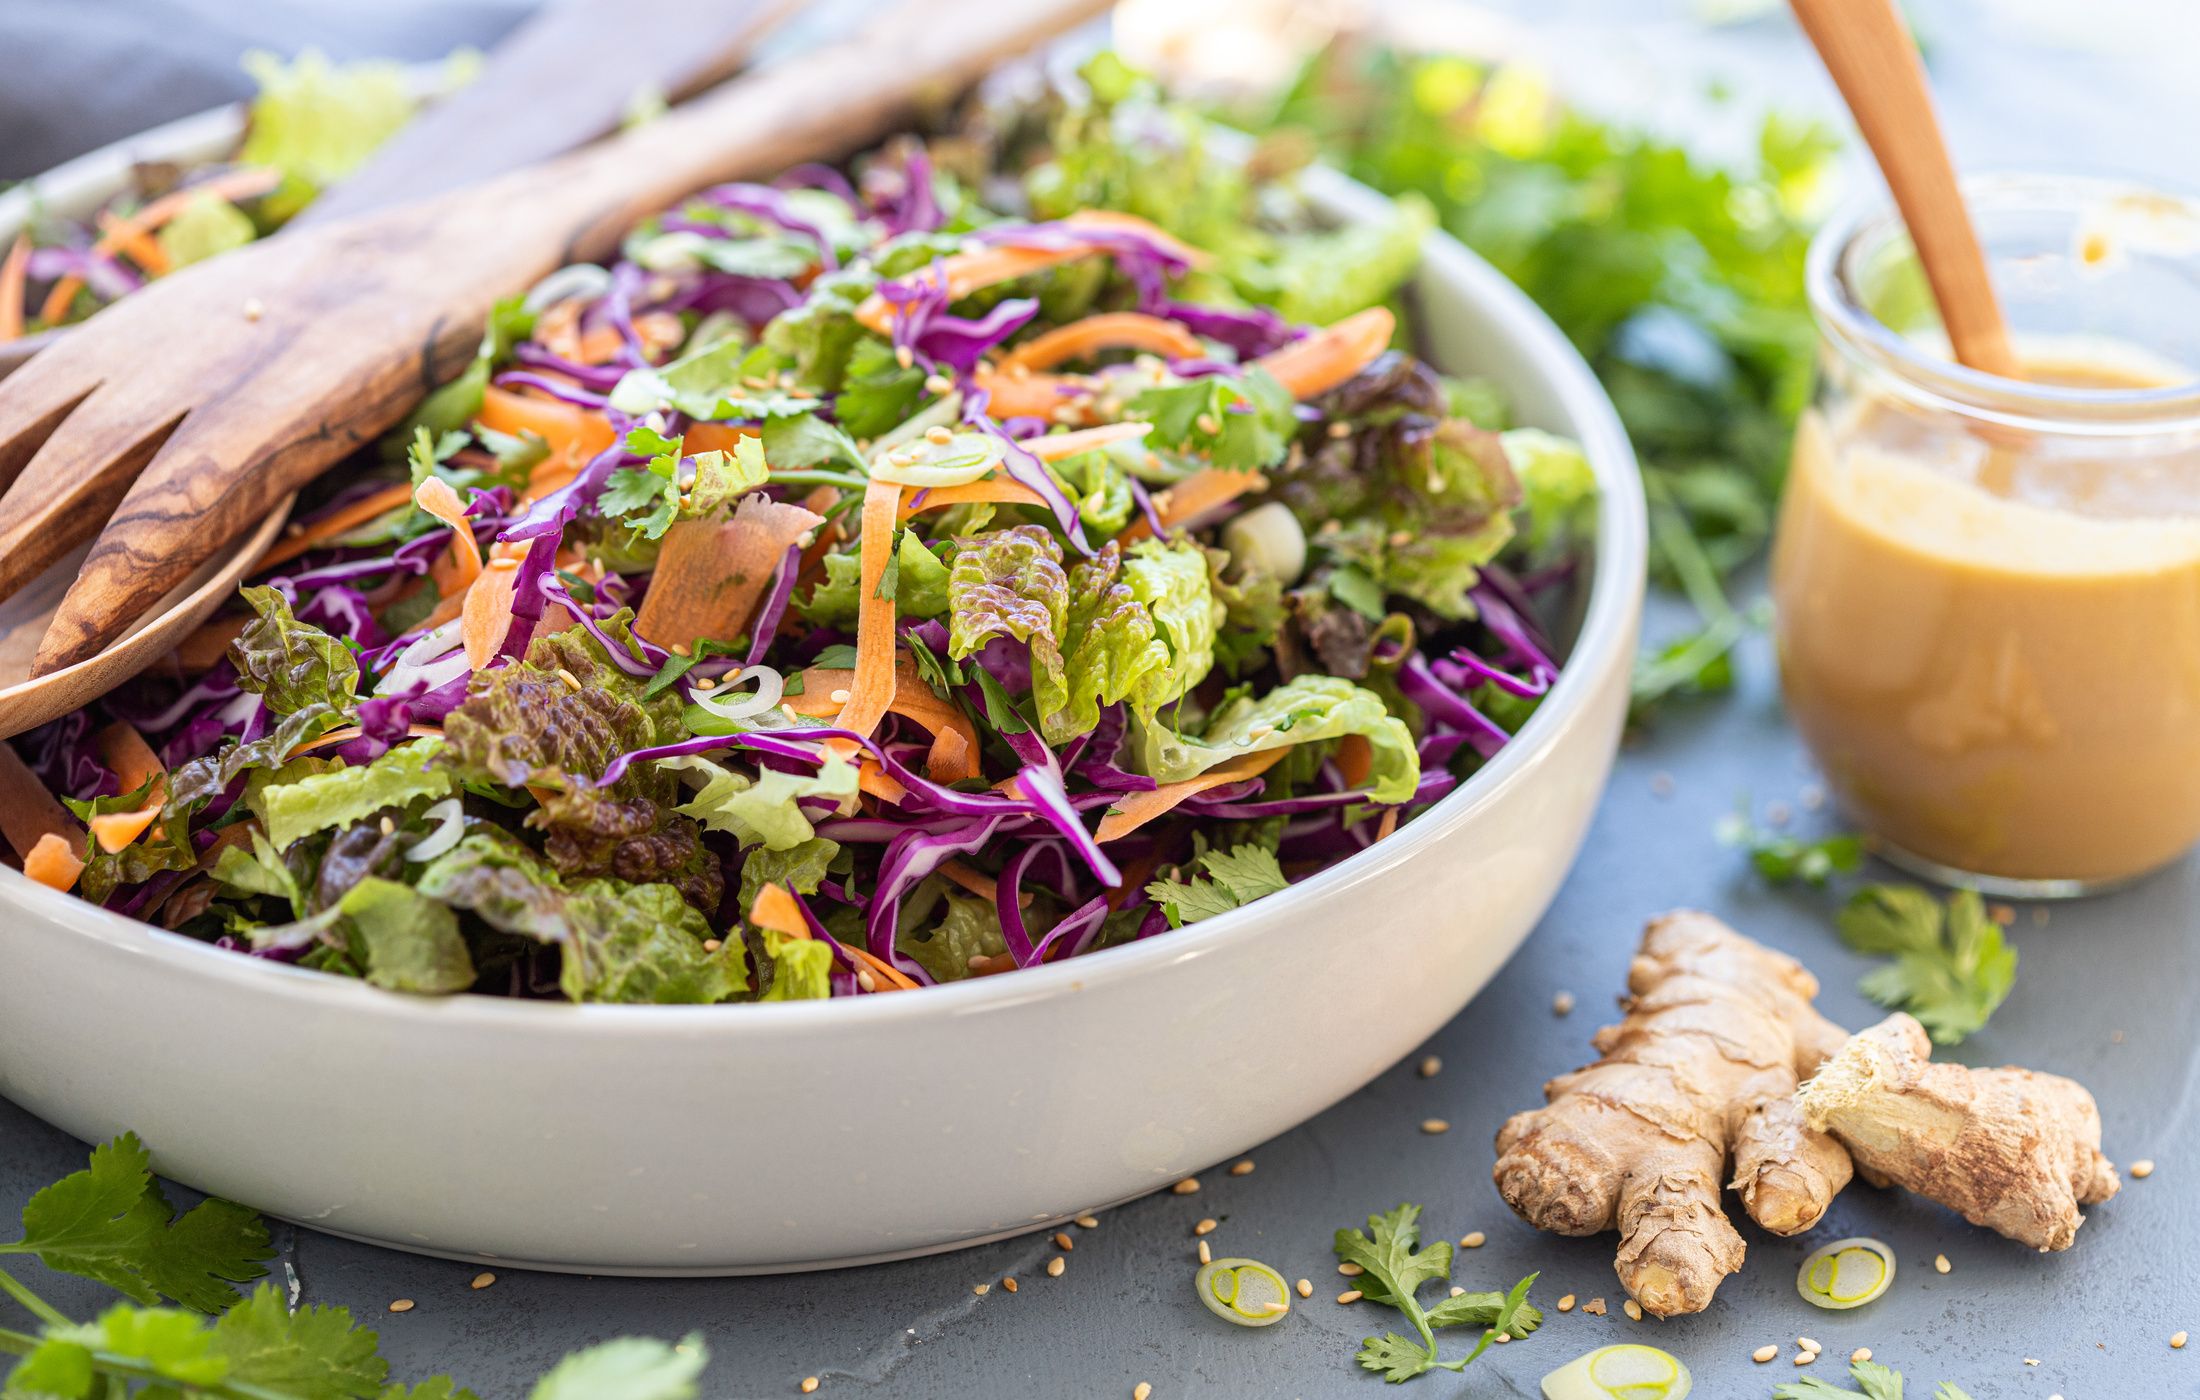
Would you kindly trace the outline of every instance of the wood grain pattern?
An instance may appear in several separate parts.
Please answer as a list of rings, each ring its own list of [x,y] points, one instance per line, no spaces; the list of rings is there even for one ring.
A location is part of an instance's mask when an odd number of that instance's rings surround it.
[[[1973,369],[2014,378],[2020,373],[1994,288],[1932,104],[1922,64],[1893,0],[1791,0],[1792,6],[1841,93],[1884,176],[1911,235],[1958,361]]]
[[[0,500],[0,522],[44,515],[44,528],[78,542],[98,527],[98,505],[116,475],[102,465],[150,449],[59,609],[34,665],[42,675],[92,656],[176,584],[314,475],[397,422],[422,394],[465,362],[490,306],[568,260],[606,256],[631,222],[691,190],[720,179],[766,176],[801,160],[840,156],[887,133],[922,100],[947,96],[999,62],[1106,8],[1103,0],[908,0],[853,37],[796,57],[587,151],[428,201],[284,236],[184,270],[119,303],[0,384],[0,443],[19,440],[90,388],[108,390],[63,420]],[[44,534],[14,529],[1,536],[35,550],[59,550]]]

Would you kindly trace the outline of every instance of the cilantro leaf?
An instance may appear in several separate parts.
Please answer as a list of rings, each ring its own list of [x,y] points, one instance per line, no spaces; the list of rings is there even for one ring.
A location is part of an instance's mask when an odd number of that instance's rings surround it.
[[[540,1379],[530,1393],[530,1400],[692,1400],[698,1393],[696,1381],[708,1362],[708,1352],[700,1333],[690,1333],[677,1347],[655,1339],[621,1338],[571,1354]]]
[[[1152,446],[1198,455],[1224,469],[1261,470],[1280,464],[1298,429],[1295,398],[1271,375],[1255,365],[1238,378],[1217,375],[1144,389],[1126,405],[1125,418],[1153,423]]]
[[[1493,1291],[1472,1291],[1443,1299],[1426,1311],[1430,1325],[1438,1329],[1461,1326],[1479,1326],[1504,1330],[1517,1339],[1535,1331],[1542,1325],[1543,1315],[1540,1310],[1522,1301],[1515,1303],[1510,1294]]]
[[[471,1389],[459,1386],[449,1376],[437,1376],[413,1385],[395,1384],[380,1393],[376,1400],[481,1400]]]
[[[1982,1028],[2013,987],[2018,954],[1987,914],[1977,891],[1961,890],[1950,896],[1944,909],[1928,892],[1913,886],[1873,885],[1856,892],[1838,917],[1837,926],[1845,942],[1858,951],[1891,955],[1895,960],[1868,973],[1859,984],[1862,991],[1879,1005],[1912,1013],[1938,1044],[1955,1044]]]
[[[178,1219],[151,1173],[151,1154],[132,1133],[93,1149],[88,1167],[38,1192],[23,1208],[21,1240],[0,1246],[0,1254],[32,1253],[50,1268],[92,1279],[147,1304],[166,1297],[202,1312],[218,1312],[237,1301],[230,1284],[264,1277],[263,1261],[273,1257],[264,1223],[256,1213],[227,1201],[207,1199]]]
[[[1231,850],[1210,849],[1200,854],[1197,863],[1204,873],[1191,879],[1171,878],[1155,880],[1146,887],[1146,893],[1163,909],[1173,929],[1229,911],[1262,896],[1284,889],[1288,883],[1273,853],[1261,845],[1247,844]]]
[[[1382,1373],[1387,1383],[1401,1383],[1427,1371],[1434,1363],[1432,1354],[1418,1343],[1391,1331],[1378,1338],[1371,1337],[1364,1340],[1356,1358],[1365,1369]]]
[[[1358,1286],[1366,1300],[1401,1310],[1420,1338],[1419,1344],[1395,1332],[1364,1339],[1356,1358],[1364,1368],[1382,1373],[1387,1382],[1400,1383],[1433,1368],[1461,1371],[1492,1345],[1499,1333],[1522,1338],[1541,1326],[1541,1313],[1527,1304],[1527,1293],[1539,1275],[1529,1274],[1504,1295],[1489,1293],[1463,1294],[1424,1311],[1416,1296],[1423,1285],[1449,1279],[1453,1250],[1448,1240],[1419,1248],[1419,1206],[1404,1203],[1389,1213],[1369,1217],[1366,1230],[1340,1229],[1334,1235],[1333,1249],[1340,1261],[1360,1266]],[[1486,1329],[1471,1353],[1453,1360],[1440,1360],[1435,1328],[1478,1323]]]
[[[1773,1400],[1903,1400],[1904,1384],[1901,1374],[1875,1361],[1853,1362],[1849,1372],[1859,1388],[1852,1390],[1818,1377],[1808,1377],[1778,1385],[1773,1392]],[[1962,1391],[1951,1383],[1942,1383],[1935,1400],[1968,1400]]]
[[[302,1400],[377,1400],[387,1379],[387,1364],[378,1354],[376,1333],[353,1325],[350,1313],[341,1307],[309,1306],[292,1313],[278,1289],[264,1284],[214,1324],[211,1348],[228,1362],[227,1379],[265,1387]]]
[[[1814,888],[1823,888],[1834,873],[1851,874],[1861,867],[1864,850],[1863,839],[1855,833],[1838,833],[1809,841],[1754,826],[1745,807],[1720,823],[1717,835],[1722,844],[1742,849],[1749,855],[1752,865],[1765,880],[1776,885],[1798,880]]]

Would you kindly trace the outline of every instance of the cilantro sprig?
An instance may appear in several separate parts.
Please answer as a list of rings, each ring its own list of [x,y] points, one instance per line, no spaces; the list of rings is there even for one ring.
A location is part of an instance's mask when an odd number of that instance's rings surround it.
[[[1722,821],[1716,831],[1722,843],[1746,852],[1754,868],[1767,881],[1778,886],[1799,880],[1813,888],[1823,888],[1835,874],[1854,874],[1861,866],[1865,848],[1862,837],[1853,833],[1838,833],[1814,839],[1805,839],[1758,827],[1752,821],[1745,806]]]
[[[703,517],[732,502],[740,494],[763,484],[770,477],[761,440],[751,435],[740,438],[732,452],[717,450],[685,456],[683,436],[667,436],[647,427],[634,428],[627,436],[626,450],[649,458],[643,467],[623,467],[611,473],[595,505],[604,515],[618,518],[646,539],[659,540],[676,521]]]
[[[1381,1373],[1389,1383],[1400,1383],[1433,1369],[1460,1371],[1486,1351],[1501,1333],[1518,1340],[1541,1326],[1542,1313],[1525,1301],[1537,1274],[1530,1273],[1506,1293],[1470,1292],[1446,1298],[1427,1309],[1418,1300],[1419,1290],[1432,1283],[1449,1282],[1453,1248],[1447,1240],[1419,1248],[1419,1205],[1402,1204],[1390,1212],[1368,1218],[1367,1229],[1339,1229],[1332,1248],[1340,1261],[1361,1267],[1358,1286],[1365,1300],[1398,1309],[1415,1330],[1415,1338],[1392,1332],[1364,1339],[1356,1358],[1365,1369]],[[1459,1326],[1482,1326],[1482,1335],[1470,1353],[1450,1360],[1440,1359],[1436,1331]]]
[[[1201,873],[1186,880],[1180,873],[1148,884],[1145,891],[1163,911],[1173,929],[1229,911],[1260,897],[1284,889],[1288,883],[1273,852],[1256,844],[1246,844],[1231,850],[1210,849],[1199,853],[1196,863]]]
[[[1944,906],[1926,890],[1908,885],[1870,885],[1852,895],[1836,924],[1844,941],[1859,951],[1892,956],[1893,961],[1866,974],[1859,988],[1879,1005],[1912,1013],[1938,1044],[1955,1044],[1981,1029],[2011,991],[2019,957],[1974,890],[1956,891]]]
[[[150,1153],[132,1133],[95,1148],[87,1167],[38,1192],[24,1207],[20,1239],[0,1246],[0,1255],[32,1254],[49,1267],[110,1285],[128,1296],[87,1323],[74,1322],[8,1271],[0,1268],[0,1295],[15,1301],[39,1322],[37,1333],[0,1326],[0,1358],[19,1357],[0,1383],[0,1393],[49,1400],[154,1400],[480,1400],[446,1375],[410,1385],[390,1382],[376,1332],[357,1325],[342,1306],[310,1305],[293,1310],[279,1289],[262,1282],[244,1297],[232,1285],[260,1281],[273,1254],[265,1225],[256,1212],[212,1198],[177,1216],[152,1174]],[[529,1400],[693,1400],[709,1354],[698,1334],[675,1346],[655,1339],[621,1338],[570,1355],[533,1387]]]
[[[1780,1384],[1773,1390],[1773,1400],[1903,1400],[1904,1384],[1901,1373],[1875,1361],[1852,1362],[1849,1372],[1859,1388],[1849,1389],[1818,1377],[1808,1377]],[[1972,1400],[1967,1393],[1953,1382],[1943,1381],[1935,1388],[1933,1400]]]

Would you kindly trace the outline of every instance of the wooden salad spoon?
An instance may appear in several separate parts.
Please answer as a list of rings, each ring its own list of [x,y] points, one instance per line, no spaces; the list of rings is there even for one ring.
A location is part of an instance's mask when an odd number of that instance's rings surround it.
[[[1909,231],[1957,360],[1969,368],[2007,377],[2021,377],[1983,252],[1955,175],[1918,54],[1893,0],[1791,0],[1792,8],[1833,79],[1879,167]]]
[[[432,199],[288,234],[176,272],[106,310],[0,384],[0,600],[97,532],[98,536],[31,661],[34,677],[56,676],[98,654],[211,559],[257,554],[238,540],[308,479],[379,435],[470,358],[491,305],[567,262],[605,258],[633,221],[714,180],[768,176],[800,161],[842,156],[889,132],[922,102],[948,96],[1003,61],[1104,10],[1106,0],[901,0],[852,36],[795,56],[587,150]],[[64,713],[82,700],[33,700],[17,687],[0,713],[0,734]]]

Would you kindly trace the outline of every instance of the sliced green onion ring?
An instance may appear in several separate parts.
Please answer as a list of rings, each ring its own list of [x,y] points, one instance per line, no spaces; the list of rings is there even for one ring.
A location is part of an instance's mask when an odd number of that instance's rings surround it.
[[[1854,1237],[1831,1242],[1807,1256],[1797,1274],[1797,1288],[1803,1298],[1819,1308],[1843,1310],[1859,1307],[1880,1297],[1891,1286],[1897,1266],[1893,1249],[1882,1241],[1867,1237]]]
[[[1199,1269],[1194,1282],[1202,1303],[1217,1316],[1239,1326],[1264,1327],[1281,1320],[1290,1310],[1291,1294],[1287,1283],[1279,1273],[1262,1262],[1244,1258],[1217,1259]]]
[[[1599,1348],[1573,1360],[1542,1378],[1541,1387],[1545,1400],[1683,1400],[1692,1390],[1692,1378],[1686,1366],[1676,1357],[1660,1349],[1641,1344],[1621,1344]]]
[[[1001,440],[988,433],[956,432],[944,443],[921,437],[875,453],[870,468],[871,478],[903,486],[923,488],[956,486],[980,480],[1003,460],[1006,450]]]

